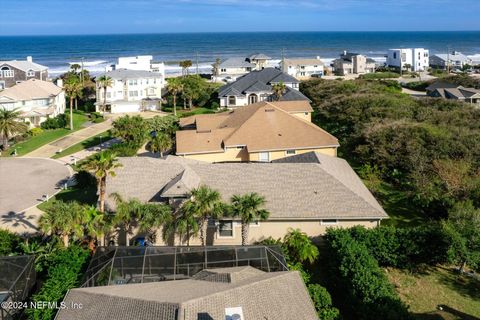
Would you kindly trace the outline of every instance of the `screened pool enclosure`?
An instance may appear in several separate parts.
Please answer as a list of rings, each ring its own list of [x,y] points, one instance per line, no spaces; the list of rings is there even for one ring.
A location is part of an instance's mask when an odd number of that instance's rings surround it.
[[[278,246],[219,246],[161,247],[150,246],[152,247],[102,247],[98,248],[88,267],[82,287],[154,282],[172,280],[187,279],[204,269],[241,266],[251,266],[267,272],[282,271],[288,270],[285,260]]]

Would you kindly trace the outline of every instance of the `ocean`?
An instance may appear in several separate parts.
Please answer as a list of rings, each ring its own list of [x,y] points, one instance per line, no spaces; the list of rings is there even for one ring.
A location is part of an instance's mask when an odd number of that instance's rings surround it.
[[[385,61],[386,51],[390,48],[424,47],[430,50],[431,54],[456,50],[470,56],[480,61],[480,31],[467,31],[463,32],[262,32],[208,33],[146,34],[104,35],[57,36],[0,36],[0,60],[23,59],[27,56],[32,56],[35,62],[48,66],[52,76],[67,72],[70,63],[79,62],[83,58],[85,68],[94,74],[104,71],[106,65],[113,64],[119,56],[153,55],[155,61],[165,61],[167,74],[179,73],[178,61],[191,58],[195,69],[197,59],[200,72],[210,72],[211,66],[216,58],[245,57],[253,53],[264,53],[273,58],[273,63],[277,63],[282,58],[282,52],[288,58],[320,56],[327,63],[337,57],[344,50],[362,53],[381,63]]]

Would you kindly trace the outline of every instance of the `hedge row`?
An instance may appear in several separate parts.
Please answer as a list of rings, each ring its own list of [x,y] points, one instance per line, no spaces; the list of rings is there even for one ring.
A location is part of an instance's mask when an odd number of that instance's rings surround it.
[[[83,270],[89,259],[89,252],[77,246],[72,246],[58,251],[49,258],[48,265],[48,275],[39,292],[32,297],[32,301],[37,302],[42,302],[46,301],[51,303],[58,302],[59,305],[67,291],[72,288],[77,286],[83,274]],[[48,308],[40,309],[27,309],[28,318],[34,320],[46,320],[53,319],[58,309]]]
[[[391,283],[388,280],[383,270],[379,267],[378,263],[365,244],[354,239],[349,230],[341,229],[331,229],[326,233],[327,245],[330,252],[329,259],[329,275],[330,289],[338,296],[342,296],[345,302],[344,311],[350,314],[352,318],[359,319],[375,319],[396,320],[411,319],[408,308],[400,299]]]

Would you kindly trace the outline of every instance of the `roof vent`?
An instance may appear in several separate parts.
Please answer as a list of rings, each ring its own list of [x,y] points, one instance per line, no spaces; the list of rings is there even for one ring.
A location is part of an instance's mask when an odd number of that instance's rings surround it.
[[[211,133],[211,130],[209,129],[207,130],[197,130],[197,133]]]
[[[265,109],[265,112],[273,112],[276,110],[272,108],[273,109]]]
[[[225,308],[225,320],[245,320],[243,313],[242,307],[234,307],[230,308]]]

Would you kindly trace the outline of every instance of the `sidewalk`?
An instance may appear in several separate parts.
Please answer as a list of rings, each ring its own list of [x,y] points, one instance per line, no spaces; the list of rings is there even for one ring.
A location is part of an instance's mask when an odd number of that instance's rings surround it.
[[[108,130],[112,128],[112,119],[106,119],[104,122],[98,123],[71,133],[61,138],[43,146],[23,156],[28,157],[38,157],[49,158],[56,154],[57,151],[63,150],[84,140],[94,136]]]
[[[85,149],[58,159],[56,159],[66,164],[73,165],[75,165],[77,161],[84,159],[88,157],[93,154],[106,149],[110,147],[113,144],[120,142],[120,140],[116,138],[104,142],[98,145]]]

